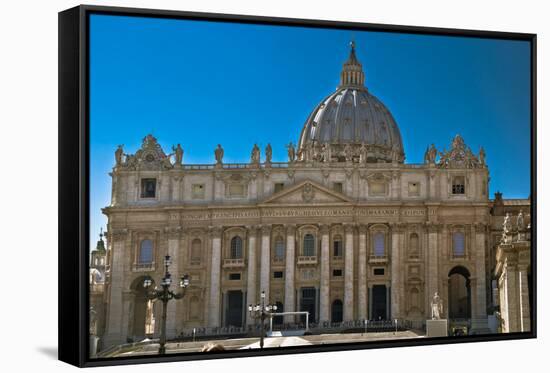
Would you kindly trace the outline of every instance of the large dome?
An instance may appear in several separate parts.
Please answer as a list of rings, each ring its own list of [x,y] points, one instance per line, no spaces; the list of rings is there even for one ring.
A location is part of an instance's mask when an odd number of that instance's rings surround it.
[[[302,130],[298,146],[298,159],[304,161],[316,160],[328,162],[342,161],[363,162],[404,162],[404,150],[399,129],[391,113],[382,102],[368,91],[364,84],[364,73],[355,53],[355,47],[352,41],[349,59],[344,63],[340,83],[336,91],[319,103],[309,116]]]

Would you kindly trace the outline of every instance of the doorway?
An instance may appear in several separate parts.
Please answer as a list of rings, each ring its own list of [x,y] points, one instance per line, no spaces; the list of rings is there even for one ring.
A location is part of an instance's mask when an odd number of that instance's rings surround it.
[[[225,322],[226,326],[242,327],[243,323],[243,292],[239,290],[234,291],[227,291],[227,302],[226,315]]]
[[[373,320],[386,320],[387,316],[387,289],[385,285],[373,285],[372,290],[372,316]]]

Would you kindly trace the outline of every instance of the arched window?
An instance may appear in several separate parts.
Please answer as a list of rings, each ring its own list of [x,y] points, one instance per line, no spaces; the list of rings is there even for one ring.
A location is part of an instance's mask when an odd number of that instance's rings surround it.
[[[412,257],[418,257],[419,255],[419,238],[417,234],[416,233],[412,233],[409,238],[409,256]]]
[[[199,239],[197,238],[193,240],[191,246],[191,259],[194,260],[199,260],[201,259],[201,255],[202,241]]]
[[[334,238],[333,245],[333,257],[342,257],[343,255],[342,242],[342,238],[340,235],[336,235]]]
[[[374,256],[380,257],[385,256],[385,237],[384,233],[380,232],[379,232],[374,235]]]
[[[141,241],[138,259],[138,263],[141,264],[145,264],[152,263],[153,261],[153,241],[149,239],[146,239]]]
[[[456,232],[454,233],[453,234],[453,256],[457,257],[461,257],[465,255],[465,240],[464,233],[460,232]]]
[[[284,243],[283,238],[279,236],[279,237],[276,238],[275,245],[275,249],[274,254],[275,260],[282,261],[284,257]]]
[[[342,322],[343,318],[343,304],[341,300],[337,299],[332,303],[331,318],[331,322],[333,323],[337,323]]]
[[[303,255],[306,256],[315,256],[315,243],[314,236],[311,234],[307,234],[304,236],[303,245]]]
[[[242,240],[240,236],[236,236],[231,239],[230,251],[231,259],[238,259],[242,258]]]

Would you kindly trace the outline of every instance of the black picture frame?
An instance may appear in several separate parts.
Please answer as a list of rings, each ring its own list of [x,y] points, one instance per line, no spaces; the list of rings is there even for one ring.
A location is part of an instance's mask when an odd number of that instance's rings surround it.
[[[81,5],[59,13],[59,68],[58,72],[59,92],[59,215],[59,360],[80,367],[85,367],[224,358],[350,350],[504,340],[537,338],[537,315],[536,278],[537,272],[536,249],[537,214],[536,171],[536,133],[537,115],[536,34],[377,24],[349,22],[252,16],[161,10]],[[215,352],[207,354],[193,353],[130,357],[126,358],[88,358],[88,334],[89,316],[88,312],[89,224],[89,103],[88,84],[89,18],[90,14],[102,14],[242,23],[377,31],[401,33],[437,35],[529,41],[531,48],[531,201],[532,240],[531,261],[533,298],[531,331],[526,333],[479,335],[465,337],[430,338],[342,344],[328,344],[321,346]]]

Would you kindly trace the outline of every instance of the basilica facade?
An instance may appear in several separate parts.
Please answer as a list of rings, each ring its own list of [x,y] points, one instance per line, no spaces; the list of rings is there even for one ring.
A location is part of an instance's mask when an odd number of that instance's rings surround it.
[[[177,144],[168,155],[151,134],[144,138],[141,148],[127,155],[121,146],[116,150],[112,178],[112,201],[102,212],[108,217],[100,324],[102,348],[159,334],[160,308],[144,295],[143,280],[150,277],[158,285],[164,273],[163,256],[170,255],[172,277],[189,274],[190,284],[183,299],[169,302],[167,320],[168,339],[197,330],[204,334],[236,333],[258,323],[248,314],[248,304],[258,303],[261,291],[281,311],[308,311],[311,324],[321,332],[368,320],[406,320],[420,328],[431,316],[430,301],[436,291],[443,301],[443,318],[466,326],[471,334],[491,331],[490,319],[496,302],[493,289],[494,251],[500,241],[505,210],[529,212],[529,200],[493,200],[488,197],[489,174],[483,149],[474,153],[459,134],[450,140],[448,150],[427,149],[422,165],[406,163],[400,130],[389,109],[366,88],[364,73],[353,46],[341,72],[339,87],[315,107],[302,128],[297,145],[288,144],[288,162],[272,162],[270,144],[263,152],[254,144],[248,164],[223,163],[223,146],[217,146],[212,164],[185,164],[183,149]],[[294,315],[283,315],[274,322],[289,327],[302,321]]]

